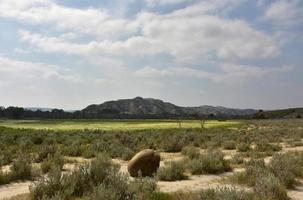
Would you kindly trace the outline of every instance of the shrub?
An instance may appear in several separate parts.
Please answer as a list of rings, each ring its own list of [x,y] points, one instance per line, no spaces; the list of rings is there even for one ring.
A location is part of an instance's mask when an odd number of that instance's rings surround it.
[[[89,159],[87,158],[91,158],[95,157],[95,152],[91,146],[89,146],[85,148],[82,150],[82,155],[83,157]]]
[[[192,146],[185,146],[187,147],[183,147],[181,152],[182,154],[187,156],[191,159],[199,157],[200,153],[199,154],[199,150],[196,150],[198,149]]]
[[[169,166],[162,167],[158,170],[157,175],[158,179],[164,181],[170,181],[183,180],[187,178],[186,174],[185,176],[184,173],[185,171],[183,163],[179,162],[171,162],[167,165]]]
[[[76,157],[81,155],[81,151],[80,144],[79,144],[76,142],[66,148],[65,149],[65,155],[69,156]]]
[[[222,187],[224,188],[219,188],[215,190],[213,189],[204,190],[200,192],[199,191],[198,198],[196,199],[211,200],[219,200],[223,199],[234,200],[245,200],[252,199],[252,195],[247,193],[243,191],[238,191],[234,188]]]
[[[161,143],[161,148],[166,152],[180,152],[185,144],[180,140],[181,139],[175,136],[171,136],[170,138],[163,139]]]
[[[116,200],[118,199],[118,195],[115,192],[115,190],[113,190],[110,188],[106,188],[105,185],[101,184],[99,186],[95,187],[93,192],[90,196],[89,199],[92,200],[102,199],[107,200]]]
[[[238,183],[239,184],[246,184],[250,186],[254,186],[256,184],[256,180],[261,176],[265,176],[263,175],[269,173],[269,172],[265,165],[264,160],[260,160],[252,160],[247,163],[245,168],[247,169],[243,172],[238,172],[231,176],[231,180]]]
[[[230,161],[233,165],[234,164],[239,165],[244,163],[244,160],[242,156],[237,154],[235,155],[233,155]]]
[[[7,184],[11,181],[11,177],[9,173],[2,172],[0,169],[0,185]]]
[[[81,166],[70,174],[66,174],[62,176],[59,168],[53,168],[48,175],[48,178],[43,178],[30,187],[30,191],[32,199],[74,199],[77,197],[88,197],[88,199],[115,199],[119,200],[130,199],[138,200],[145,199],[149,199],[155,189],[155,185],[153,181],[150,181],[141,179],[133,181],[129,181],[129,177],[124,174],[119,173],[117,165],[113,164],[109,157],[100,154],[90,165]]]
[[[55,167],[51,169],[47,176],[48,177],[43,177],[38,180],[39,181],[32,183],[34,184],[30,186],[30,193],[31,199],[35,200],[46,199],[53,197],[62,190],[62,186],[61,177],[62,177],[61,170],[58,168]]]
[[[236,148],[236,143],[233,141],[225,141],[222,145],[223,149],[228,150],[232,150]]]
[[[289,199],[287,195],[286,189],[284,187],[280,182],[278,178],[276,178],[273,174],[269,173],[263,176],[259,176],[254,187],[254,189],[255,193],[258,198],[258,199],[281,200],[287,200]]]
[[[237,151],[240,152],[246,152],[250,150],[250,145],[248,143],[244,143],[242,142],[236,145],[236,147]]]
[[[264,142],[260,142],[256,144],[255,150],[261,152],[272,152],[279,151],[283,148],[278,144],[272,144]]]
[[[220,187],[222,188],[211,189],[207,189],[196,192],[180,192],[174,193],[169,196],[171,197],[166,199],[170,200],[171,199],[178,200],[185,200],[183,199],[192,200],[254,200],[254,198],[253,193],[247,192],[233,188],[225,187]]]
[[[42,146],[41,146],[39,151],[38,152],[36,159],[35,157],[35,162],[39,162],[38,163],[42,162],[42,161],[50,156],[53,157],[53,156],[58,150],[56,146],[54,145],[44,145]]]
[[[199,156],[199,158],[196,158],[189,161],[188,165],[189,169],[192,174],[203,174],[207,173],[214,174],[221,173],[230,170],[230,166],[228,162],[229,161],[224,160],[224,156],[222,152],[218,151],[211,151],[203,155]]]
[[[295,177],[298,176],[302,177],[303,175],[303,156],[302,152],[300,157],[300,153],[286,153],[284,154],[275,154],[272,159],[269,165],[269,167],[271,170],[287,188],[293,188],[296,182]]]
[[[2,151],[1,149],[0,160],[0,167],[5,165],[9,164],[12,160],[11,152],[7,151]]]
[[[31,165],[31,160],[29,156],[29,155],[21,153],[20,153],[16,159],[13,163],[11,167],[11,175],[13,180],[23,180],[30,179],[31,177],[32,166]]]
[[[49,172],[50,169],[54,167],[57,167],[62,170],[64,164],[64,160],[63,157],[60,152],[56,152],[55,155],[51,156],[47,156],[49,157],[41,163],[41,169],[43,173],[45,173]]]
[[[124,148],[124,150],[121,156],[122,159],[125,160],[129,160],[134,156],[135,152],[132,150],[128,148]]]

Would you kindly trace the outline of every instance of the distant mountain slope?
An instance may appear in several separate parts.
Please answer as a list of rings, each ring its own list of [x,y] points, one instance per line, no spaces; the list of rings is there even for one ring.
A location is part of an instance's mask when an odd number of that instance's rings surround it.
[[[257,112],[256,110],[248,109],[234,109],[222,107],[207,106],[191,107],[183,107],[177,106],[171,103],[166,102],[157,99],[137,97],[133,99],[125,99],[114,101],[109,101],[99,105],[91,105],[82,110],[82,113],[87,116],[91,116],[114,115],[122,115],[145,116],[156,116],[160,117],[175,116],[185,117],[200,116],[206,116],[210,115],[226,117],[251,115]]]
[[[263,111],[262,110],[258,112],[253,115],[253,118],[266,119],[284,118],[303,118],[303,108],[290,108],[286,109],[281,109],[277,110]]]
[[[251,109],[240,109],[228,108],[220,106],[213,106],[203,105],[205,106],[193,107],[188,107],[184,108],[184,109],[191,112],[196,113],[200,115],[208,115],[213,114],[219,116],[219,115],[224,116],[243,116],[255,114],[258,111]]]

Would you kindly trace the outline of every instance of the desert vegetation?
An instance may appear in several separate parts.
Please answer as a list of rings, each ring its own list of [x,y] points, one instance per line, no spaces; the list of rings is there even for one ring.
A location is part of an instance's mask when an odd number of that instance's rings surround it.
[[[219,126],[210,128],[181,128],[116,130],[84,129],[73,130],[67,129],[33,129],[13,127],[0,127],[0,185],[8,185],[18,182],[30,181],[30,189],[27,195],[17,197],[23,199],[149,199],[153,200],[186,199],[198,200],[203,199],[249,199],[256,200],[275,199],[280,200],[289,199],[288,192],[300,185],[303,177],[303,155],[302,151],[303,123],[300,119],[288,120],[242,121],[233,126]],[[130,178],[125,169],[125,165],[138,151],[149,148],[154,149],[162,155],[160,167],[153,177],[144,177]],[[214,187],[194,187],[190,190],[169,191],[161,188],[166,183],[169,189],[174,188],[174,183],[183,184],[191,184],[191,181],[198,181],[206,176],[221,178],[220,183],[208,183]]]

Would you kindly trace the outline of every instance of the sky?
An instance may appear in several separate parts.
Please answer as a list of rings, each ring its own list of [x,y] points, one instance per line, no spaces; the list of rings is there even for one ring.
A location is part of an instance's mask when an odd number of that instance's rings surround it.
[[[90,104],[97,104],[110,100],[132,98],[137,96],[157,98],[183,106],[213,105],[240,108],[273,109],[303,106],[303,0],[297,0],[89,0],[0,0],[0,106],[47,107],[69,109],[81,109]]]

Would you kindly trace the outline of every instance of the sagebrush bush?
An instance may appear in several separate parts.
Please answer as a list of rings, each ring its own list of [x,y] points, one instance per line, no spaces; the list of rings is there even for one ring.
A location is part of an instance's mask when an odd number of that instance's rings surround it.
[[[265,142],[261,142],[259,141],[256,145],[255,149],[254,150],[261,152],[273,152],[280,151],[282,149],[281,145],[277,144],[272,144]]]
[[[190,146],[185,146],[184,148],[183,146],[181,153],[186,156],[187,156],[192,159],[195,158],[199,157],[200,154],[198,149],[196,147]]]
[[[233,165],[234,164],[239,165],[244,163],[244,160],[242,156],[238,154],[234,155],[233,155],[230,161]]]
[[[40,146],[40,148],[35,159],[35,162],[39,162],[38,163],[42,162],[42,161],[50,156],[51,157],[55,156],[54,155],[58,150],[57,146],[53,145],[42,145],[44,146]]]
[[[266,174],[258,177],[256,181],[256,183],[254,187],[254,191],[257,197],[261,200],[265,199],[272,200],[289,200],[288,195],[287,197],[287,192],[285,188],[281,183],[277,177],[270,173],[268,173]]]
[[[236,145],[236,147],[237,151],[240,152],[246,152],[250,150],[250,145],[247,143],[242,142]]]
[[[170,193],[170,197],[165,197],[167,198],[162,200],[171,200],[169,199],[178,200],[185,200],[183,199],[190,200],[255,200],[254,195],[253,193],[235,189],[236,188],[223,187],[219,187],[221,188],[211,189],[207,189],[196,192],[179,192],[171,194]]]
[[[18,157],[14,160],[12,165],[10,169],[12,171],[10,172],[13,180],[22,180],[31,179],[32,173],[31,159],[29,155],[28,154],[20,153],[19,153]]]
[[[149,199],[152,193],[155,189],[155,185],[152,181],[142,180],[129,181],[129,177],[124,174],[119,173],[119,167],[111,161],[109,157],[103,154],[98,156],[90,165],[81,166],[70,174],[61,175],[61,169],[54,167],[49,173],[47,178],[42,178],[30,188],[31,198],[35,200],[38,199],[69,199],[77,197],[81,198],[86,197],[89,199],[115,199],[119,200],[130,199],[139,199],[137,200]]]
[[[43,173],[45,173],[49,172],[50,169],[54,167],[57,167],[62,170],[64,163],[64,159],[60,152],[57,152],[53,155],[49,155],[47,159],[44,160],[41,164],[41,169]]]
[[[174,161],[176,162],[171,162],[167,164],[168,165],[164,167],[160,167],[157,172],[157,177],[159,180],[166,181],[171,181],[182,180],[187,179],[187,176],[183,173],[185,173],[184,163],[179,161],[178,162]]]
[[[296,183],[296,179],[295,178],[296,176],[301,177],[303,176],[303,153],[287,153],[283,154],[275,154],[272,159],[269,165],[270,170],[273,172],[276,177],[278,177],[281,182],[288,188],[293,188]]]
[[[222,143],[222,148],[226,150],[231,150],[236,149],[236,143],[233,141],[226,141]]]
[[[202,191],[198,194],[199,199],[212,200],[226,199],[231,200],[247,200],[252,199],[252,195],[246,192],[237,190],[234,188],[222,187],[224,188],[210,189]]]
[[[205,154],[200,155],[198,158],[195,158],[188,161],[188,167],[191,173],[194,174],[208,174],[206,173],[215,174],[224,172],[230,170],[230,166],[228,161],[224,160],[224,155],[222,152],[218,151],[210,151]]]
[[[11,174],[10,173],[2,172],[0,169],[0,185],[7,184],[11,181]]]
[[[8,164],[12,162],[12,155],[11,155],[12,153],[6,150],[1,151],[3,150],[1,150],[0,157],[0,167]]]
[[[231,180],[239,184],[245,184],[249,186],[253,186],[256,184],[256,180],[261,176],[263,176],[268,173],[269,173],[269,171],[266,167],[264,161],[265,160],[259,159],[255,160],[252,160],[247,163],[245,167],[245,171],[241,172],[238,172],[231,176]]]

